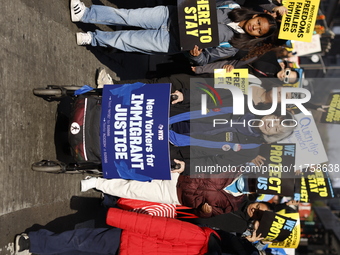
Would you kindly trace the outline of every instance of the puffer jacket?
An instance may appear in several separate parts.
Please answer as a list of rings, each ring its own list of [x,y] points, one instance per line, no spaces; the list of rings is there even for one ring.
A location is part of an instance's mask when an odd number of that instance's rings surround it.
[[[181,175],[178,180],[177,187],[177,193],[179,200],[181,204],[190,207],[195,208],[195,214],[200,217],[205,218],[227,213],[237,210],[241,204],[245,197],[245,195],[235,196],[226,192],[224,188],[231,184],[240,173],[235,173],[233,176],[231,172],[227,178],[217,178],[218,176],[214,176],[215,178],[192,178],[189,176],[185,176]],[[212,208],[212,213],[204,213],[200,208],[207,202]]]
[[[182,255],[198,255],[207,253],[208,249],[208,244],[210,236],[219,235],[213,230],[206,227],[199,227],[193,224],[169,218],[154,216],[121,210],[122,209],[110,208],[107,217],[107,224],[119,228],[123,230],[121,236],[119,252],[120,255],[133,255],[137,254],[142,255],[171,255],[175,254]]]

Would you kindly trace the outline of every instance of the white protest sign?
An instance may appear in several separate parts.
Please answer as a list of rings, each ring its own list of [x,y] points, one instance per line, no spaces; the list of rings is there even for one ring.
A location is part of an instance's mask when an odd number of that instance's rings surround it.
[[[294,116],[298,124],[292,135],[280,141],[279,143],[296,143],[296,148],[295,169],[301,169],[306,168],[312,164],[319,164],[327,162],[328,158],[323,144],[318,130],[312,115],[305,115],[302,113],[294,115]]]
[[[306,55],[313,53],[321,52],[322,48],[321,50],[320,34],[316,34],[312,36],[312,41],[310,42],[292,41],[293,43],[293,47],[295,52],[297,52],[297,56],[301,56]]]

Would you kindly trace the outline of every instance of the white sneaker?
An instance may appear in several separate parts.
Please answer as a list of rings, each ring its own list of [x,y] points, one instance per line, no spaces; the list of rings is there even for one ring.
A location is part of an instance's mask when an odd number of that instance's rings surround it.
[[[98,71],[97,86],[98,84],[97,88],[103,88],[104,85],[113,85],[114,83],[112,77],[107,73],[105,68],[99,68]]]
[[[90,45],[92,41],[92,34],[89,32],[85,33],[79,32],[77,33],[76,34],[76,39],[77,45],[81,46],[84,45]]]
[[[95,177],[88,176],[84,179],[86,180],[81,180],[81,192],[85,192],[91,189],[92,189],[96,188],[96,184],[97,178]]]
[[[30,242],[29,237],[26,233],[24,233],[17,235],[15,238],[14,247],[15,245],[15,254],[20,255],[27,255],[31,254],[29,251],[30,246]]]
[[[72,22],[76,22],[80,21],[84,14],[86,7],[84,3],[79,0],[71,0],[70,2],[71,18]]]

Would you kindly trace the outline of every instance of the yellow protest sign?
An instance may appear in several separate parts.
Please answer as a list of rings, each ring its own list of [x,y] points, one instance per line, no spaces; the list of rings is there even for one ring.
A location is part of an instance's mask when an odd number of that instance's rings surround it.
[[[311,42],[317,15],[319,6],[320,0],[287,0],[284,5],[288,10],[288,14],[284,15],[281,23],[279,35],[279,39],[296,40],[296,41]]]
[[[309,169],[307,173],[302,173],[300,180],[301,180],[299,187],[297,185],[296,193],[300,193],[300,202],[308,202],[317,200],[330,198],[334,197],[334,193],[332,185],[327,173],[326,170],[330,170],[327,164],[318,164]]]
[[[292,87],[299,88],[300,86],[299,87],[300,82],[299,81],[293,84],[282,84],[283,87]]]
[[[300,202],[309,202],[308,190],[307,189],[306,182],[306,178],[303,176],[301,176],[301,183],[300,198]]]
[[[219,45],[218,29],[217,20],[217,14],[216,1],[212,0],[179,0],[177,6],[178,16],[178,20],[180,39],[180,45],[182,50],[192,50],[196,44],[200,48],[214,47]]]
[[[320,122],[323,123],[329,123],[336,124],[340,124],[340,91],[338,91],[330,94],[329,98],[326,105],[329,105],[329,108],[325,110],[325,111],[322,115]]]
[[[296,226],[297,220],[293,218],[288,215],[287,216],[280,213],[276,213],[269,211],[264,211],[257,230],[257,234],[261,234],[264,239],[262,240],[271,242],[280,243],[286,241],[292,234]]]
[[[244,94],[248,94],[248,84],[249,86],[248,77],[248,69],[234,69],[230,72],[227,73],[225,69],[215,69],[214,72],[214,83],[217,84],[222,84],[233,85],[241,89]]]
[[[300,222],[299,213],[285,213],[281,211],[277,213],[279,214],[289,218],[296,220],[296,223],[292,231],[288,237],[284,241],[278,242],[274,242],[272,243],[267,247],[272,248],[297,248],[299,244],[300,240],[300,232],[301,227]]]

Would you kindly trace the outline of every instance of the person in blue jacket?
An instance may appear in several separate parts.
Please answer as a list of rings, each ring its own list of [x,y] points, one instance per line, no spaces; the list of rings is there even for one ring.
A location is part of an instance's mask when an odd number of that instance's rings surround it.
[[[106,6],[94,5],[87,7],[79,0],[71,0],[71,18],[73,22],[79,22],[111,25],[132,26],[143,28],[142,30],[104,31],[97,30],[94,32],[76,33],[77,45],[86,45],[108,47],[112,47],[127,52],[138,52],[146,54],[167,53],[172,54],[180,52],[179,31],[177,11],[175,6],[158,6],[151,8],[127,9],[120,9]],[[277,29],[277,24],[274,18],[267,14],[255,12],[247,9],[241,8],[237,4],[235,9],[230,9],[226,3],[231,3],[231,1],[219,1],[217,12],[219,39],[220,46],[209,48],[209,53],[204,52],[198,56],[199,49],[193,45],[192,60],[201,65],[223,57],[227,57],[235,55],[238,49],[253,47],[259,42],[271,36]]]

